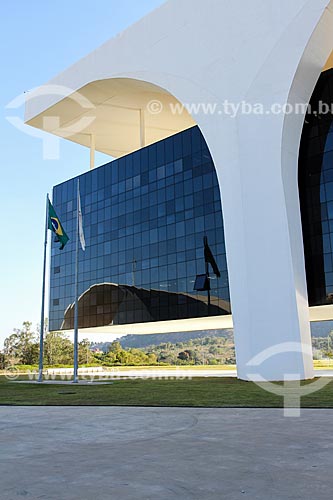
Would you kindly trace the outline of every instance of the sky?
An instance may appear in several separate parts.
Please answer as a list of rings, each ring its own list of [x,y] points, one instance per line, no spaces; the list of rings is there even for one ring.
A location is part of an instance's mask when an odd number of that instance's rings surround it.
[[[0,53],[2,66],[0,101],[1,114],[0,121],[1,154],[0,167],[0,225],[1,229],[0,266],[0,349],[5,338],[22,325],[23,321],[31,321],[35,327],[40,319],[44,225],[45,215],[45,195],[57,184],[89,169],[89,149],[65,140],[61,140],[59,160],[43,160],[42,141],[21,131],[8,121],[8,117],[23,117],[23,106],[18,109],[8,109],[7,105],[18,96],[42,84],[164,2],[159,0],[97,0],[93,2],[86,0],[58,0],[54,2],[42,0],[16,0],[1,3]],[[107,157],[96,154],[96,165],[107,162]]]

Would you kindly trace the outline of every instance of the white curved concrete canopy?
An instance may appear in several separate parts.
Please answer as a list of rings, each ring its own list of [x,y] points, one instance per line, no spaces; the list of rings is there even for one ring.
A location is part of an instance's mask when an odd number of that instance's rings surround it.
[[[236,104],[245,101],[264,104],[268,110],[273,103],[308,102],[321,72],[333,49],[333,0],[233,0],[170,0],[154,12],[74,65],[51,82],[76,91],[90,83],[115,78],[126,78],[150,82],[165,90],[182,103],[222,103],[226,100]],[[311,342],[297,181],[298,153],[304,116],[300,115],[269,114],[261,115],[241,115],[233,119],[223,113],[208,114],[201,108],[193,118],[201,128],[214,159],[221,190],[238,371],[239,378],[249,379],[253,370],[250,359],[269,348],[288,341],[300,345],[298,352],[286,352],[273,357],[254,370],[269,381],[292,377],[309,378],[313,376],[312,359],[304,354]],[[62,99],[52,95],[39,98],[40,89],[29,95],[26,111],[27,122],[31,123]]]
[[[60,92],[66,95],[70,91],[70,96],[62,98],[58,103],[52,105],[36,116],[28,119],[28,124],[85,146],[90,147],[91,143],[91,136],[93,136],[96,150],[117,158],[163,139],[195,125],[195,121],[186,110],[178,114],[173,114],[171,110],[178,102],[171,94],[155,85],[144,81],[125,78],[111,78],[91,82],[74,92],[68,88],[58,88]],[[150,106],[153,112],[149,112]]]

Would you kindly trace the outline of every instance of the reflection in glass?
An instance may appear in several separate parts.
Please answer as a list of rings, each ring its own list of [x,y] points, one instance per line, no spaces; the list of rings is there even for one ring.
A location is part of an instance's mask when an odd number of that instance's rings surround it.
[[[208,316],[206,294],[193,291],[195,276],[205,272],[203,236],[207,236],[222,275],[220,279],[212,280],[212,298],[211,315],[230,314],[230,302],[223,229],[223,221],[218,183],[213,162],[203,137],[198,126],[88,172],[80,176],[81,198],[87,244],[86,251],[80,253],[79,277],[80,305],[80,328],[107,325]],[[50,297],[50,329],[72,328],[72,305],[74,301],[74,242],[75,214],[71,207],[75,206],[74,178],[55,187],[53,193],[54,205],[62,220],[71,239],[62,252],[52,246]]]
[[[307,114],[303,129],[299,160],[299,186],[303,233],[309,304],[311,306],[321,305],[333,303],[332,261],[333,223],[333,153],[332,149],[333,129],[333,69],[322,73],[312,97],[309,109],[313,111]],[[322,114],[315,111],[320,109],[320,102],[329,104],[330,113]]]

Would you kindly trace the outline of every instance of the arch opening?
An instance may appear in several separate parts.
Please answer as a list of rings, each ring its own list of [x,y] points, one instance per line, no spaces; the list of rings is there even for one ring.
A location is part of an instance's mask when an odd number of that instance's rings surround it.
[[[88,330],[111,331],[120,327],[141,324],[140,333],[185,331],[231,327],[230,296],[220,192],[215,166],[203,135],[193,119],[177,99],[164,89],[144,81],[123,78],[94,82],[77,92],[94,105],[85,111],[85,117],[94,117],[94,121],[84,130],[73,135],[63,134],[76,124],[81,110],[71,95],[50,107],[34,119],[32,125],[42,128],[45,118],[59,114],[62,118],[61,126],[51,132],[89,147],[89,135],[95,134],[96,150],[112,155],[117,159],[80,176],[81,200],[87,234],[92,244],[82,256],[79,283],[79,328]],[[61,265],[64,259],[72,266],[72,249],[70,243],[60,254],[54,244],[51,266],[50,330],[69,330],[73,328],[72,282],[66,275],[73,277],[73,273]],[[70,208],[75,205],[75,178],[53,188],[54,204],[64,224],[72,228],[74,215]],[[196,276],[205,272],[203,236],[207,238],[221,275],[218,279],[211,273],[211,287],[209,300],[205,292],[193,290]],[[162,107],[158,113],[148,107],[152,102]],[[60,286],[64,278],[68,287]]]
[[[299,188],[302,222],[309,306],[320,306],[333,304],[333,151],[333,69],[326,69],[320,76],[310,101],[309,109],[304,122],[300,149],[299,164]]]

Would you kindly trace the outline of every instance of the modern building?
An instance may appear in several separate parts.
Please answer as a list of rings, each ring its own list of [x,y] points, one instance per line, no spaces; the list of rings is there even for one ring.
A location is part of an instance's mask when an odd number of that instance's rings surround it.
[[[28,94],[26,105],[26,123],[90,148],[90,170],[79,176],[88,249],[80,255],[80,277],[79,326],[83,329],[145,333],[183,331],[234,326],[238,376],[244,379],[312,378],[310,320],[333,319],[333,51],[333,0],[247,0],[241,3],[224,0],[169,0],[161,7],[65,71],[49,83]],[[62,252],[52,247],[50,329],[73,328],[73,245],[69,243]],[[69,180],[54,188],[54,204],[70,236],[74,232],[75,180]],[[205,274],[203,239],[206,235],[222,277],[211,276],[210,306],[206,291],[194,291],[195,276]],[[95,149],[116,158],[100,168],[94,168]]]
[[[102,327],[202,317],[217,327],[221,326],[218,316],[231,314],[220,194],[215,168],[205,141],[198,127],[194,127],[80,175],[80,190],[87,248],[80,253],[79,272],[79,328],[89,328],[96,331],[96,327]],[[51,283],[49,325],[51,330],[73,329],[74,320],[73,299],[75,292],[75,237],[60,251],[59,244],[53,243],[51,265]],[[77,179],[72,179],[54,188],[53,201],[57,213],[69,234],[75,234],[76,219]],[[218,263],[221,276],[217,279],[212,272],[210,283],[210,307],[206,291],[194,291],[196,275],[205,275],[203,236],[208,238],[210,247]],[[146,331],[155,331],[155,325],[144,325]],[[186,329],[195,328],[196,321],[189,321]]]

